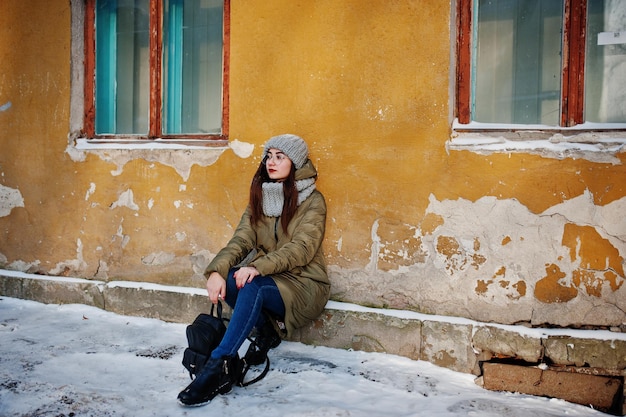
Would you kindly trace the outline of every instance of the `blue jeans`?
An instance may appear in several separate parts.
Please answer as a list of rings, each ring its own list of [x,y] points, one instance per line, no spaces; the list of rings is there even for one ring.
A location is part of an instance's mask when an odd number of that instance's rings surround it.
[[[234,356],[254,327],[260,328],[265,322],[263,311],[267,311],[271,315],[283,318],[285,314],[285,306],[277,286],[273,279],[269,276],[257,276],[250,282],[245,284],[241,289],[237,289],[236,283],[233,275],[237,269],[233,268],[229,272],[226,282],[226,294],[225,301],[233,310],[225,335],[220,343],[211,354],[212,358],[217,359],[227,356]]]

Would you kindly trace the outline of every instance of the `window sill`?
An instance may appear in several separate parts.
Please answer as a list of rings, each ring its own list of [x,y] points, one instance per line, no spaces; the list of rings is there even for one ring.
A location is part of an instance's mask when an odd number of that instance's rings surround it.
[[[70,142],[65,151],[74,162],[84,162],[88,154],[94,154],[102,160],[116,165],[117,169],[110,173],[115,176],[121,174],[126,163],[135,159],[142,159],[150,162],[154,162],[173,167],[184,181],[188,181],[193,165],[204,167],[209,166],[216,162],[225,151],[229,150],[241,158],[247,158],[251,156],[254,149],[254,144],[242,142],[236,139],[227,141],[209,141],[196,139],[182,140],[151,140],[121,139],[111,140],[78,138]]]
[[[128,150],[192,150],[223,149],[228,147],[228,140],[177,139],[158,139],[152,140],[130,139],[96,139],[78,138],[75,142],[75,148],[82,151],[105,150],[109,149]]]
[[[560,128],[552,126],[535,125],[531,126],[523,125],[499,125],[475,123],[461,125],[455,120],[450,138],[446,143],[446,151],[468,151],[483,155],[498,153],[522,153],[540,155],[547,158],[562,159],[568,158],[588,160],[594,162],[618,165],[622,162],[616,155],[626,150],[626,124],[614,125],[586,124],[571,128]]]

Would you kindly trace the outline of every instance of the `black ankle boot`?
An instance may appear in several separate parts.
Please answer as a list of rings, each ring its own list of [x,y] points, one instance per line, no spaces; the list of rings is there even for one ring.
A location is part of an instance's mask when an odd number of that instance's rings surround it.
[[[245,362],[249,365],[259,365],[264,362],[270,349],[277,347],[282,342],[280,337],[274,328],[269,318],[268,317],[263,325],[258,331],[253,343],[251,343],[245,355]]]
[[[193,381],[182,391],[178,394],[178,402],[184,406],[200,406],[209,403],[213,398],[219,394],[224,394],[230,392],[234,383],[236,382],[238,373],[238,358],[233,358],[225,357],[220,359],[215,359],[211,358]]]

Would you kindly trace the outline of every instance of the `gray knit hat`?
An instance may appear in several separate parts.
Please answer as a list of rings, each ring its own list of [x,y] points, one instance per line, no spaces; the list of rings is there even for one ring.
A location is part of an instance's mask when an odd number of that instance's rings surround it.
[[[305,141],[299,136],[291,134],[285,134],[276,136],[269,139],[264,146],[262,158],[265,159],[269,149],[277,149],[284,153],[293,163],[296,169],[300,169],[304,165],[308,158],[308,147]]]

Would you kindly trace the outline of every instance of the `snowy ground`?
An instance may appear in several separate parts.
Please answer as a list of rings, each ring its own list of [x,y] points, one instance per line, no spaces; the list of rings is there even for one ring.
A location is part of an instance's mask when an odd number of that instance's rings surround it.
[[[488,391],[475,385],[473,376],[437,367],[429,363],[391,355],[348,351],[284,342],[270,353],[272,369],[263,381],[245,388],[236,388],[228,395],[219,396],[203,408],[183,408],[176,403],[177,393],[189,383],[189,376],[181,365],[182,353],[186,343],[184,324],[165,323],[159,320],[122,316],[84,305],[48,305],[0,296],[0,416],[52,416],[59,417],[82,416],[203,416],[207,415],[268,417],[291,416],[512,416],[607,416],[601,412],[560,400]]]

